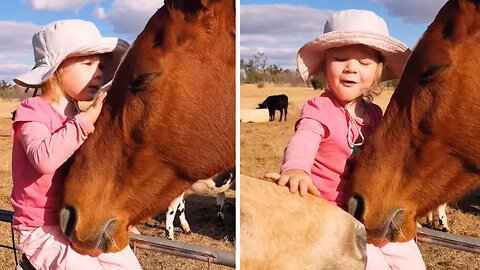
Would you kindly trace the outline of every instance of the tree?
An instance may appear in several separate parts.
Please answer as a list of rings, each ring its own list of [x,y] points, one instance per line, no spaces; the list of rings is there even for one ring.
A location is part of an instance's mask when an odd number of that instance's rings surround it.
[[[242,59],[240,61],[240,65],[241,83],[288,83],[296,86],[303,84],[297,72],[293,72],[278,65],[274,64],[268,65],[268,59],[264,53],[258,52],[246,61]]]
[[[8,82],[4,80],[1,80],[0,83],[0,90],[7,90],[13,87],[13,85]]]
[[[316,76],[318,77],[313,77],[310,81],[311,84],[314,89],[323,89],[327,86],[327,82],[325,77],[321,76],[320,77]]]
[[[265,53],[258,52],[250,58],[247,63],[245,63],[242,58],[241,63],[241,70],[242,68],[245,74],[245,81],[243,82],[250,83],[256,83],[265,81],[265,74],[267,59],[264,54]]]
[[[257,70],[259,72],[262,74],[264,74],[266,70],[267,62],[268,59],[267,58],[264,53],[258,52],[254,55],[253,54],[253,59],[250,60],[252,61],[254,66]]]

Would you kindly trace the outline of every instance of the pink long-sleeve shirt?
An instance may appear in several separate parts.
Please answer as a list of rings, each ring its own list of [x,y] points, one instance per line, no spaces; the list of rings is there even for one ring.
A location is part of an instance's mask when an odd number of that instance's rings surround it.
[[[358,138],[359,134],[355,127],[348,128],[348,117],[344,108],[326,92],[320,96],[308,100],[304,106],[300,117],[295,127],[296,131],[286,147],[282,172],[292,169],[301,169],[308,173],[316,187],[321,193],[321,197],[334,204],[346,210],[347,206],[346,190],[349,182],[341,177],[345,169],[347,160],[351,155],[351,149],[348,143],[348,132],[352,133],[354,141]],[[386,269],[396,269],[425,270],[425,266],[420,252],[414,240],[404,243],[383,243],[380,247],[372,244],[367,244],[367,270]],[[382,114],[380,107],[370,103],[366,103],[366,112],[363,117],[354,117],[356,122],[365,138],[369,137],[381,120]]]
[[[94,126],[85,113],[79,113],[75,117],[68,119],[53,108],[41,95],[24,101],[19,105],[11,131],[13,140],[12,157],[12,172],[13,188],[11,196],[11,202],[15,212],[13,219],[14,227],[25,229],[58,224],[58,207],[60,194],[66,174],[63,164],[79,147],[94,130]]]
[[[321,95],[307,101],[302,110],[300,118],[295,127],[296,131],[286,147],[281,173],[293,169],[302,169],[310,175],[314,184],[321,193],[321,197],[341,207],[346,210],[346,194],[348,183],[341,176],[345,170],[346,162],[351,155],[351,149],[348,143],[347,135],[350,131],[354,141],[358,139],[359,134],[355,127],[348,128],[349,119],[344,108],[326,91]],[[365,138],[369,136],[380,121],[382,114],[380,107],[371,103],[365,103],[365,113],[363,117],[353,117]]]

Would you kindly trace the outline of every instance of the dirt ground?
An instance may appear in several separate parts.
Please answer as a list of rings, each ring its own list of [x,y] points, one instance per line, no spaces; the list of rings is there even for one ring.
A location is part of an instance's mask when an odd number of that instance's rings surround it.
[[[310,88],[302,87],[275,86],[271,85],[259,88],[255,85],[242,85],[240,92],[240,109],[253,109],[269,95],[286,94],[289,98],[288,118],[286,122],[278,122],[279,112],[276,112],[276,121],[265,123],[240,123],[240,172],[245,175],[261,178],[268,172],[279,172],[282,162],[284,149],[294,132],[294,124],[306,99],[322,94],[320,90],[314,90]],[[447,214],[452,233],[475,238],[480,238],[480,191],[471,191],[468,196],[458,202],[451,203],[447,209]],[[475,254],[423,243],[418,243],[428,269],[480,269],[480,256]],[[393,91],[387,90],[373,100],[385,110]]]
[[[178,219],[175,220],[175,232],[176,240],[181,242],[219,249],[235,253],[235,191],[229,190],[227,194],[227,200],[225,206],[225,227],[216,227],[216,197],[193,195],[186,199],[186,215],[193,233],[188,235],[182,233]],[[11,210],[10,195],[12,187],[11,172],[11,140],[10,136],[11,118],[11,113],[17,106],[19,101],[0,100],[0,209]],[[162,269],[187,269],[191,270],[202,269],[233,269],[228,267],[210,264],[204,262],[138,249],[136,254],[144,270]],[[165,212],[161,212],[157,217],[149,219],[145,224],[139,224],[137,227],[143,234],[165,238]],[[12,251],[0,247],[0,269],[14,269],[14,257]],[[11,246],[10,223],[0,222],[0,245]]]

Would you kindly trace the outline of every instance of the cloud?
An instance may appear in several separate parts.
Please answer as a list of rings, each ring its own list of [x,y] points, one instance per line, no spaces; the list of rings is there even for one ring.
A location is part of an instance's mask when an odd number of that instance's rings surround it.
[[[104,19],[106,18],[106,14],[104,9],[103,7],[99,7],[97,8],[96,8],[92,14],[93,17],[96,18],[100,19]]]
[[[27,50],[32,51],[31,42],[33,34],[39,31],[43,27],[41,26],[26,22],[4,21],[0,21],[0,29],[3,29],[0,32],[0,52],[13,49],[22,51]]]
[[[73,11],[78,13],[85,6],[92,3],[99,3],[105,0],[71,0],[67,1],[63,0],[30,0],[30,4],[32,9],[36,10],[49,11]]]
[[[416,0],[404,0],[400,1],[396,0],[372,0],[384,6],[388,10],[388,14],[394,17],[399,17],[403,22],[408,23],[428,23],[432,21],[440,9],[448,0],[424,0],[420,1]]]
[[[33,51],[31,43],[33,34],[39,31],[43,27],[41,26],[26,22],[4,21],[0,21],[0,41],[0,79],[10,81],[16,76],[30,70],[34,66],[33,55]]]
[[[142,31],[148,20],[163,4],[164,0],[138,0],[134,1],[128,0],[115,0],[107,11],[105,19],[113,26],[114,31],[118,34],[124,35],[133,40]]]
[[[34,66],[33,52],[31,41],[33,35],[41,29],[44,25],[36,25],[32,23],[9,21],[0,21],[0,57],[0,80],[4,80],[11,81],[15,77],[30,70]],[[163,4],[163,0],[114,0],[110,6],[104,7],[98,5],[91,14],[95,18],[103,20],[110,24],[116,35],[120,36],[124,36],[132,40],[142,31],[148,20]],[[78,12],[83,9],[86,5],[94,3],[99,3],[105,0],[28,0],[34,10],[63,11],[73,11]]]
[[[4,80],[7,81],[12,82],[14,78],[29,71],[32,67],[31,65],[19,64],[2,64],[4,63],[0,64],[0,80]]]
[[[267,58],[267,64],[274,64],[279,65],[285,68],[295,69],[296,54],[298,50],[302,45],[323,33],[323,27],[327,19],[333,12],[329,10],[321,10],[303,6],[281,5],[242,5],[240,9],[241,22],[240,29],[240,57],[246,61],[252,57],[257,52],[263,52]]]

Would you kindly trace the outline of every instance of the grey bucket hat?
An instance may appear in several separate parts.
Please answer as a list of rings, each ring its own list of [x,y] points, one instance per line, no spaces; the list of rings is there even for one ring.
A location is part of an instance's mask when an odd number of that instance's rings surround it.
[[[116,69],[126,51],[128,50],[129,44],[125,41],[121,39],[112,37],[102,37],[98,29],[93,23],[81,20],[62,20],[48,24],[40,31],[33,36],[32,41],[34,52],[35,66],[31,71],[14,79],[15,83],[21,86],[33,88],[38,88],[54,73],[63,60],[70,57],[109,53],[104,60],[104,84],[108,83],[113,77]]]
[[[297,66],[301,76],[306,81],[311,75],[315,75],[320,69],[319,65],[324,56],[325,51],[331,48],[357,44],[364,44],[380,52],[384,58],[384,69],[381,80],[389,80],[399,78],[406,60],[410,54],[410,50],[406,45],[390,36],[385,21],[373,12],[365,10],[344,10],[333,14],[326,22],[324,28],[324,33],[301,47],[297,55]]]

